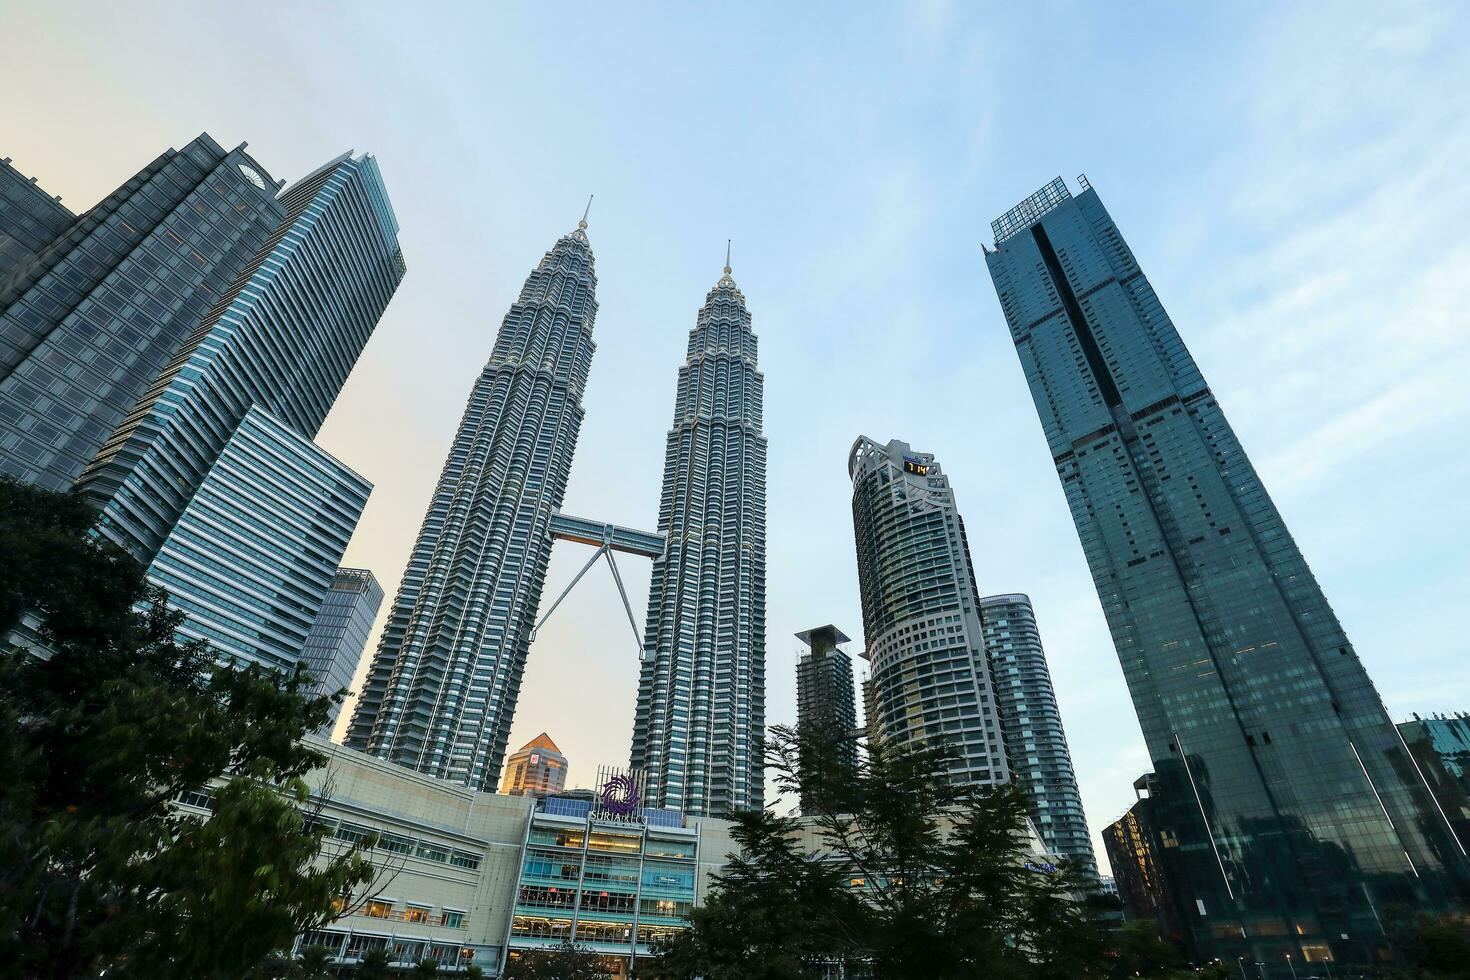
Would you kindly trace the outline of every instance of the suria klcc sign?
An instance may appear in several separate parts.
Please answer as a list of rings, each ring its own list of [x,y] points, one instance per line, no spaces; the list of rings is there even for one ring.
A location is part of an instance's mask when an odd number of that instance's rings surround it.
[[[610,766],[599,766],[596,787],[597,799],[592,814],[595,819],[612,820],[622,822],[637,822],[642,820],[644,807],[644,780],[642,771],[632,771]]]

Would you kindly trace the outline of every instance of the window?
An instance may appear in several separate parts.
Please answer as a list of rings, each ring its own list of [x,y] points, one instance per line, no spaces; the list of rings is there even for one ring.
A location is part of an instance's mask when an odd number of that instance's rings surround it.
[[[441,923],[444,927],[453,928],[466,928],[466,916],[464,912],[458,911],[445,910],[442,914],[441,919]]]
[[[382,918],[389,918],[392,914],[392,903],[388,901],[378,900],[369,900],[364,907],[363,914],[371,917]]]
[[[403,915],[403,920],[409,922],[429,923],[430,909],[423,907],[410,905],[406,909]]]

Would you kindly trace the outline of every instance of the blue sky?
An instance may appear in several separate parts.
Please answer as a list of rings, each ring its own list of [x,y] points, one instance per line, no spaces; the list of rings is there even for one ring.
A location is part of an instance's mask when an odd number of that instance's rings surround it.
[[[980,253],[991,219],[1054,176],[1086,173],[1115,217],[1233,422],[1394,715],[1470,708],[1462,611],[1470,592],[1470,456],[1454,440],[1470,422],[1470,177],[1470,7],[1457,3],[1008,4],[468,5],[383,3],[199,4],[9,3],[4,6],[7,93],[0,111],[0,152],[77,210],[89,206],[160,151],[206,130],[229,147],[244,141],[276,178],[295,179],[348,147],[377,154],[400,220],[409,273],[323,430],[321,442],[377,485],[346,560],[372,568],[392,594],[473,378],[525,274],[596,192],[590,230],[599,273],[598,344],[566,510],[652,528],[677,367],[697,308],[721,269],[726,238],[762,344],[770,444],[768,720],[794,720],[795,631],[830,621],[861,636],[845,457],[858,433],[937,453],[956,487],[983,591],[1032,595],[1094,832],[1125,809],[1147,761],[1110,639]],[[574,781],[626,759],[636,683],[636,654],[611,579],[599,569],[534,645],[512,741],[548,730],[572,759]],[[567,544],[556,551],[546,590],[554,596],[586,557]],[[649,569],[622,562],[639,610]]]

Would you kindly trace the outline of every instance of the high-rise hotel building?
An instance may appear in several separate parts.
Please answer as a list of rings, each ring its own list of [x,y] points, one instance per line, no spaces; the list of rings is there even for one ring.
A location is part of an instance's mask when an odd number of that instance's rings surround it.
[[[703,816],[718,816],[764,805],[763,753],[765,679],[766,439],[762,431],[763,378],[757,367],[757,343],[744,297],[727,266],[698,313],[679,374],[673,425],[668,433],[658,529],[667,539],[666,552],[654,561],[631,755],[631,767],[646,771],[647,805]]]
[[[1095,878],[1098,870],[1075,773],[1032,604],[1025,594],[1000,594],[979,599],[983,636],[1003,722],[1008,761],[1014,780],[1026,790],[1031,802],[1031,817],[1048,851],[1067,859]]]
[[[1264,962],[1374,959],[1386,950],[1382,912],[1393,904],[1435,910],[1465,890],[1467,860],[1425,788],[1359,659],[1205,380],[1095,190],[1086,185],[1076,198],[1059,178],[997,220],[987,262],[1104,609],[1158,779],[1157,818],[1183,874],[1194,935],[1206,956],[1253,956]]]
[[[488,362],[477,379],[417,539],[347,735],[347,745],[473,789],[493,790],[498,781],[552,545],[550,518],[562,503],[583,413],[581,401],[592,359],[596,277],[585,222],[556,242],[529,276],[503,321]]]
[[[955,753],[951,775],[970,784],[999,784],[1011,780],[996,695],[983,640],[981,614],[964,526],[948,479],[933,454],[916,452],[899,439],[883,444],[859,436],[849,456],[857,563],[870,674],[864,694],[870,696],[867,723],[868,738],[892,746],[947,744]]]
[[[57,209],[42,205],[7,172],[0,180],[7,203],[0,213],[4,222],[0,283],[0,472],[51,489],[68,489],[207,312],[228,293],[238,274],[286,215],[265,170],[240,147],[227,152],[206,133],[179,150],[166,151],[97,205],[68,224]]]

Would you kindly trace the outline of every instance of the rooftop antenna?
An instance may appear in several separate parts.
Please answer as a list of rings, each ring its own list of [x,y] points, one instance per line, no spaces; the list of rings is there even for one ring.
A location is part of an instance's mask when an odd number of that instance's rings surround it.
[[[723,270],[725,275],[730,275],[732,271],[730,262],[731,254],[731,240],[727,238],[727,251],[726,262]]]
[[[589,199],[578,227],[581,229],[586,229],[588,225],[588,216],[593,198],[595,195],[589,193]]]

